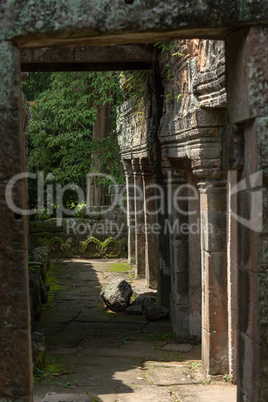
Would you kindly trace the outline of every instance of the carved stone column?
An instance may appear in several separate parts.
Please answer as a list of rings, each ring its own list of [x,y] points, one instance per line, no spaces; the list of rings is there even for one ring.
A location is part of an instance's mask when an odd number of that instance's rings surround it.
[[[157,287],[157,278],[158,274],[157,271],[158,267],[157,238],[157,233],[158,229],[156,207],[157,209],[156,200],[156,195],[155,180],[152,172],[149,165],[148,159],[141,159],[141,167],[143,179],[144,199],[144,209],[145,239],[145,273],[146,285],[154,289],[158,288]]]
[[[20,210],[27,208],[26,203],[27,197],[25,179],[15,180],[13,186],[8,184],[13,177],[26,169],[24,161],[25,151],[20,108],[20,69],[19,50],[9,42],[0,42],[0,56],[1,60],[0,81],[3,87],[0,99],[1,120],[0,131],[1,138],[0,149],[0,223],[0,237],[1,241],[0,260],[0,320],[1,324],[0,337],[1,370],[0,393],[0,401],[10,400],[15,401],[19,400],[24,402],[32,401],[32,364],[31,351],[28,273],[27,232],[27,221]],[[10,206],[12,201],[18,209],[14,210]],[[4,196],[9,188],[9,197]]]
[[[268,283],[267,278],[268,256],[267,250],[268,238],[268,170],[267,166],[268,154],[268,72],[267,68],[268,60],[268,26],[253,26],[238,30],[226,37],[226,81],[228,101],[228,121],[232,142],[237,145],[237,134],[242,130],[243,147],[236,147],[236,152],[231,152],[231,161],[245,160],[237,177],[237,186],[232,188],[232,193],[237,199],[237,214],[233,215],[237,221],[237,243],[236,247],[238,263],[238,294],[238,349],[237,382],[238,386],[237,401],[268,400],[267,371],[268,362],[267,343],[267,329]],[[240,130],[233,131],[234,126]],[[244,151],[242,156],[240,150]]]
[[[187,175],[185,169],[174,168],[170,168],[167,173],[167,179],[169,211],[169,226],[170,248],[171,272],[171,288],[172,292],[171,301],[171,310],[173,331],[174,335],[179,341],[184,342],[189,341],[189,298],[188,277],[189,273],[188,260],[188,205]]]
[[[135,248],[136,270],[136,277],[143,278],[145,277],[145,231],[144,208],[144,194],[142,173],[140,167],[140,163],[139,159],[133,159],[132,162],[132,168],[134,172],[134,198],[135,220]]]
[[[167,178],[165,178],[165,174],[168,171],[164,168],[160,175],[156,176],[156,181],[159,194],[159,198],[157,198],[157,207],[159,211],[157,217],[159,228],[159,232],[157,237],[158,247],[158,269],[157,292],[157,300],[160,305],[170,308],[171,294],[171,267],[170,244],[169,232],[167,229],[167,223],[169,222],[168,205],[168,199],[169,195],[167,189]]]
[[[202,270],[202,355],[203,367],[211,374],[223,374],[228,372],[228,328],[227,305],[227,265],[226,242],[226,181],[223,179],[216,180],[203,179],[199,182],[201,214],[200,212],[201,226],[201,248]]]
[[[134,178],[133,171],[131,165],[131,161],[123,160],[126,181],[127,203],[127,215],[128,237],[128,263],[131,264],[135,261],[135,214],[134,191]]]

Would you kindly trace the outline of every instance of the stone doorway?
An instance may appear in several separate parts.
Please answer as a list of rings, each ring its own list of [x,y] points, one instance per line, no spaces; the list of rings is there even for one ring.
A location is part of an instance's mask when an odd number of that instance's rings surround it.
[[[19,47],[70,46],[87,43],[96,44],[140,42],[179,38],[213,38],[226,40],[228,111],[228,129],[222,140],[227,146],[236,138],[237,128],[232,125],[242,124],[245,142],[244,153],[244,168],[233,163],[241,149],[231,146],[227,147],[227,170],[238,169],[248,184],[252,175],[260,171],[265,180],[254,183],[239,195],[239,210],[244,218],[249,220],[249,206],[256,187],[267,198],[267,146],[267,84],[267,74],[265,68],[267,56],[267,2],[260,3],[256,6],[250,2],[233,2],[230,8],[222,1],[217,10],[208,2],[195,2],[194,7],[183,1],[180,8],[175,1],[160,9],[158,0],[149,8],[141,2],[130,6],[118,0],[116,11],[112,2],[99,9],[94,3],[86,4],[80,0],[68,8],[61,2],[59,8],[52,0],[50,9],[43,3],[36,6],[28,1],[23,4],[12,4],[12,10],[9,2],[3,2],[3,23],[1,27],[1,81],[3,88],[1,101],[3,150],[1,160],[3,168],[1,184],[2,200],[9,179],[22,171],[24,149],[20,125],[19,74],[20,68]],[[26,222],[23,216],[10,210],[4,201],[2,205],[2,240],[1,265],[4,269],[1,291],[1,311],[3,327],[1,346],[4,382],[0,388],[4,399],[25,401],[31,400],[31,368],[29,350],[29,312],[28,308]],[[265,372],[267,363],[266,320],[265,316],[267,291],[265,276],[267,265],[266,241],[267,235],[265,226],[255,229],[241,224],[238,235],[239,298],[238,347],[238,400],[267,400],[267,385]],[[215,201],[224,190],[222,184],[208,188],[208,182],[204,179],[201,196],[201,203],[208,201],[218,226],[219,234],[225,225],[222,219],[217,221],[218,212]],[[19,181],[14,188],[14,196],[17,206],[23,207],[26,201],[25,182]],[[219,268],[224,260],[223,251],[213,250],[213,243],[210,237],[211,242],[207,245],[214,254],[205,253],[205,266],[210,273],[212,259],[220,257]],[[206,335],[212,347],[218,339],[212,332]],[[203,216],[203,224],[207,223],[209,213],[205,212]],[[268,206],[261,202],[264,217]],[[211,350],[207,349],[207,357],[211,356]],[[236,148],[235,155],[230,154]],[[116,16],[119,8],[120,14]]]

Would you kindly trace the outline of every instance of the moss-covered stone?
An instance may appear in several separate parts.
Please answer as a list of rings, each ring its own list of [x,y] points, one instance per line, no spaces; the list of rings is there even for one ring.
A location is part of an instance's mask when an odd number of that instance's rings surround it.
[[[72,257],[74,255],[72,244],[73,246],[72,239],[68,238],[66,242],[65,242],[59,237],[56,236],[49,240],[48,245],[49,243],[49,248],[51,256],[60,258],[63,257],[68,257],[66,258]]]
[[[126,243],[125,239],[123,239],[119,240],[112,237],[111,237],[107,239],[102,243],[103,250],[105,257],[109,258],[124,257],[126,256]]]
[[[103,253],[102,242],[99,240],[93,237],[90,237],[90,238],[83,242],[82,240],[81,245],[81,254],[83,258],[101,258],[103,257]]]
[[[110,237],[102,242],[94,237],[90,237],[90,238],[80,243],[81,245],[80,250],[82,258],[111,258],[126,257],[127,252],[126,251],[126,242],[124,238],[120,240]]]
[[[45,37],[47,46],[53,44],[57,38],[66,40],[80,37],[94,40],[99,34],[98,43],[105,44],[105,36],[115,35],[114,41],[143,41],[168,40],[162,33],[174,31],[173,38],[179,36],[178,31],[182,30],[185,37],[185,29],[188,33],[188,37],[209,34],[216,37],[225,32],[226,28],[252,24],[267,24],[267,4],[260,0],[250,0],[226,2],[217,2],[217,7],[208,0],[180,0],[179,5],[177,0],[166,2],[159,0],[148,1],[136,0],[130,4],[117,0],[112,2],[108,0],[92,0],[88,1],[80,0],[37,0],[33,1],[1,0],[1,13],[0,40],[11,40],[25,35],[24,41],[32,39],[34,43]],[[103,36],[103,42],[99,42]],[[132,38],[129,32],[133,33]]]

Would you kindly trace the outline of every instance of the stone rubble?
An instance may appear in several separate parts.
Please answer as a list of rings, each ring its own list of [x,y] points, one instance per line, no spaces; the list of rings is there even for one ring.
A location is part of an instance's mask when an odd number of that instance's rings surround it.
[[[101,296],[104,302],[110,310],[117,312],[125,310],[128,306],[130,302],[130,298],[133,292],[130,284],[122,277],[118,276],[110,282],[107,286],[104,291],[101,292]]]

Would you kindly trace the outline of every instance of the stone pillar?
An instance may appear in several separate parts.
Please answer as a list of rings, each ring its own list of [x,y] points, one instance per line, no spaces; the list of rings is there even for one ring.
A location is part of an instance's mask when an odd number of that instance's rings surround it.
[[[142,173],[140,167],[139,159],[133,159],[132,162],[132,166],[134,173],[134,197],[135,219],[135,248],[136,270],[136,278],[145,278],[145,231],[144,208],[144,195]]]
[[[244,166],[238,176],[237,199],[238,243],[237,247],[238,265],[238,351],[237,380],[238,388],[237,401],[268,401],[267,367],[268,363],[267,323],[268,295],[268,283],[267,278],[268,256],[267,250],[268,240],[268,228],[267,224],[268,208],[268,171],[267,167],[268,153],[268,73],[267,69],[268,59],[268,26],[255,26],[239,30],[227,37],[226,44],[226,78],[228,105],[228,122],[230,126],[241,125],[243,129],[244,144],[243,148]]]
[[[188,183],[189,187],[188,194],[188,203],[189,217],[188,221],[189,225],[189,238],[188,240],[189,258],[189,327],[190,341],[200,345],[201,342],[201,329],[202,325],[201,302],[202,298],[201,277],[201,256],[200,243],[201,245],[200,236],[200,197],[197,184],[199,179],[195,176],[189,168],[188,175]]]
[[[146,286],[156,289],[157,287],[157,272],[158,268],[157,241],[157,220],[156,207],[157,209],[156,200],[156,195],[155,180],[147,159],[141,159],[141,167],[143,179],[144,199],[144,212],[145,234],[145,272]]]
[[[12,177],[25,170],[24,158],[25,151],[20,108],[20,71],[19,50],[9,42],[1,41],[0,46],[0,60],[1,64],[0,75],[0,82],[2,86],[0,99],[1,121],[0,129],[1,133],[0,154],[0,191],[1,195],[0,210],[0,236],[1,240],[0,263],[0,320],[1,324],[0,345],[1,374],[0,389],[0,400],[4,401],[8,400],[25,402],[32,401],[32,365],[31,350],[28,275],[27,230],[26,220],[19,210],[13,211],[9,206],[5,196],[7,185]],[[25,180],[17,180],[11,190],[11,198],[18,208],[25,209],[27,196]]]
[[[157,300],[158,304],[166,307],[170,309],[171,285],[171,268],[170,243],[169,232],[167,226],[168,221],[169,223],[168,206],[168,200],[167,181],[163,175],[156,177],[156,182],[159,188],[160,196],[157,202],[157,208],[159,209],[158,218],[159,232],[157,240],[158,244],[158,269],[157,292]],[[165,174],[165,168],[164,171]]]
[[[187,176],[185,169],[171,169],[168,173],[168,186],[170,215],[169,218],[169,224],[171,271],[171,287],[172,293],[171,304],[171,308],[173,331],[174,336],[181,342],[189,342],[189,297],[188,276],[189,274],[188,267],[188,202]]]
[[[207,370],[209,374],[223,374],[228,372],[228,328],[227,305],[227,268],[226,245],[226,182],[223,180],[211,181],[206,179],[199,182],[201,214],[201,248],[202,270],[202,355],[203,367]]]
[[[237,183],[238,171],[228,171],[228,177],[227,182],[228,186],[227,213],[227,278],[228,300],[228,334],[229,366],[229,372],[232,382],[236,383],[237,379],[236,369],[237,355],[237,332],[238,318],[237,314],[238,306],[238,247],[237,249],[238,241],[238,223],[234,216],[237,214],[237,193],[232,194],[232,189],[234,189]]]
[[[123,160],[124,169],[125,173],[126,180],[127,202],[127,215],[128,237],[128,263],[132,265],[135,261],[135,214],[134,191],[134,179],[133,172],[131,166],[131,161]]]

